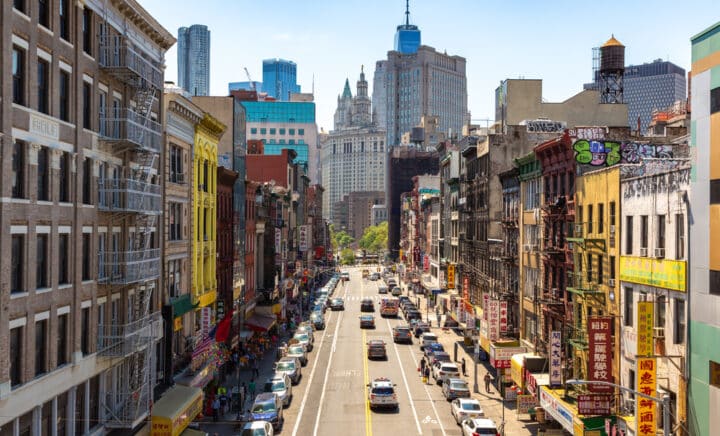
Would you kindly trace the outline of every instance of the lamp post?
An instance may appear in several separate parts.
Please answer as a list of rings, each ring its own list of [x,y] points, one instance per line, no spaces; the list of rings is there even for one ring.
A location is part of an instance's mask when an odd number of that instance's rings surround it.
[[[625,392],[627,392],[655,402],[661,404],[663,409],[663,436],[670,436],[670,424],[669,426],[670,418],[670,396],[665,394],[661,399],[651,396],[623,386],[608,382],[602,381],[591,381],[585,380],[571,379],[564,382],[569,385],[588,385],[590,384],[608,386],[616,388]]]

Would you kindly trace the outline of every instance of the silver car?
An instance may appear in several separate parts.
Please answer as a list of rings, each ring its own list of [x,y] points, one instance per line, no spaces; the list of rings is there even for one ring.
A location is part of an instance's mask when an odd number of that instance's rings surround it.
[[[288,347],[286,355],[288,357],[293,357],[297,358],[300,362],[302,366],[306,365],[308,360],[307,357],[307,353],[304,347],[300,345],[293,345]]]
[[[297,344],[301,345],[308,351],[312,351],[313,345],[313,341],[311,336],[305,333],[297,333],[293,336],[293,340],[297,341]]]
[[[301,365],[298,359],[293,357],[287,357],[287,356],[280,359],[279,361],[275,363],[274,368],[275,372],[286,375],[289,377],[293,384],[297,384],[299,382],[301,375]]]
[[[275,393],[280,399],[284,407],[288,407],[292,398],[292,383],[287,375],[277,373],[265,381],[263,392]]]

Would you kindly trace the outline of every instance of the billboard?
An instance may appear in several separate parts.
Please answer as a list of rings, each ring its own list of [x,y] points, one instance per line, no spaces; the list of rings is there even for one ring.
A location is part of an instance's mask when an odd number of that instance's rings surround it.
[[[655,401],[636,395],[636,408],[637,436],[655,436],[657,429],[657,404]],[[657,382],[657,370],[655,358],[637,358],[637,391],[652,397],[656,396]]]

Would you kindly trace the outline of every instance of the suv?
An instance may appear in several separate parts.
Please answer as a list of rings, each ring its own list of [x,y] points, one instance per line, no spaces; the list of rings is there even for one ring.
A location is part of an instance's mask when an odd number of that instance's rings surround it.
[[[438,342],[438,337],[434,333],[426,332],[421,335],[420,340],[420,350],[423,351],[425,347],[431,343],[436,342]]]
[[[270,422],[275,430],[278,430],[282,425],[284,421],[283,414],[283,407],[279,396],[274,393],[269,393],[265,392],[257,395],[250,410],[250,416],[253,421],[265,421]]]
[[[381,378],[377,378],[367,385],[368,387],[368,394],[369,406],[371,410],[378,408],[388,408],[397,409],[399,408],[399,404],[397,400],[397,396],[394,390],[395,385],[387,378],[383,377]]]
[[[477,435],[481,436],[490,435],[494,436],[499,434],[499,433],[495,424],[491,419],[479,418],[473,418],[462,421],[461,427],[463,436],[470,436]]]
[[[361,302],[360,308],[361,312],[374,312],[374,304],[372,299],[368,298],[364,298]]]
[[[275,363],[274,368],[275,372],[286,375],[289,377],[293,384],[297,384],[299,382],[301,375],[301,365],[298,359],[293,357],[282,357],[279,361]]]
[[[450,362],[438,362],[433,365],[432,370],[432,374],[434,379],[436,380],[437,384],[442,384],[446,379],[451,378],[460,378],[460,372],[457,364]]]
[[[397,326],[393,328],[393,341],[396,343],[400,342],[404,342],[412,344],[412,336],[411,332],[410,327],[406,326]]]
[[[264,392],[274,393],[279,397],[285,407],[289,406],[292,396],[292,384],[288,376],[283,374],[275,374],[270,378],[266,379],[265,383],[263,388]]]
[[[396,296],[400,296],[402,293],[402,291],[400,287],[399,286],[395,286],[392,288],[391,295]]]
[[[380,358],[381,359],[387,359],[386,348],[385,341],[378,339],[372,339],[367,342],[367,353],[368,359]]]

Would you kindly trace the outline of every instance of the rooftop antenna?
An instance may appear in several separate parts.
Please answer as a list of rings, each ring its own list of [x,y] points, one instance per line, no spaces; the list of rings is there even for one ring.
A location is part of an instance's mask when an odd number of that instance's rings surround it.
[[[312,79],[312,93],[314,96],[314,87],[315,83],[314,74],[313,72]]]
[[[409,0],[406,0],[406,13],[405,11],[406,19],[406,26],[409,26],[409,14],[410,16],[409,7]]]

